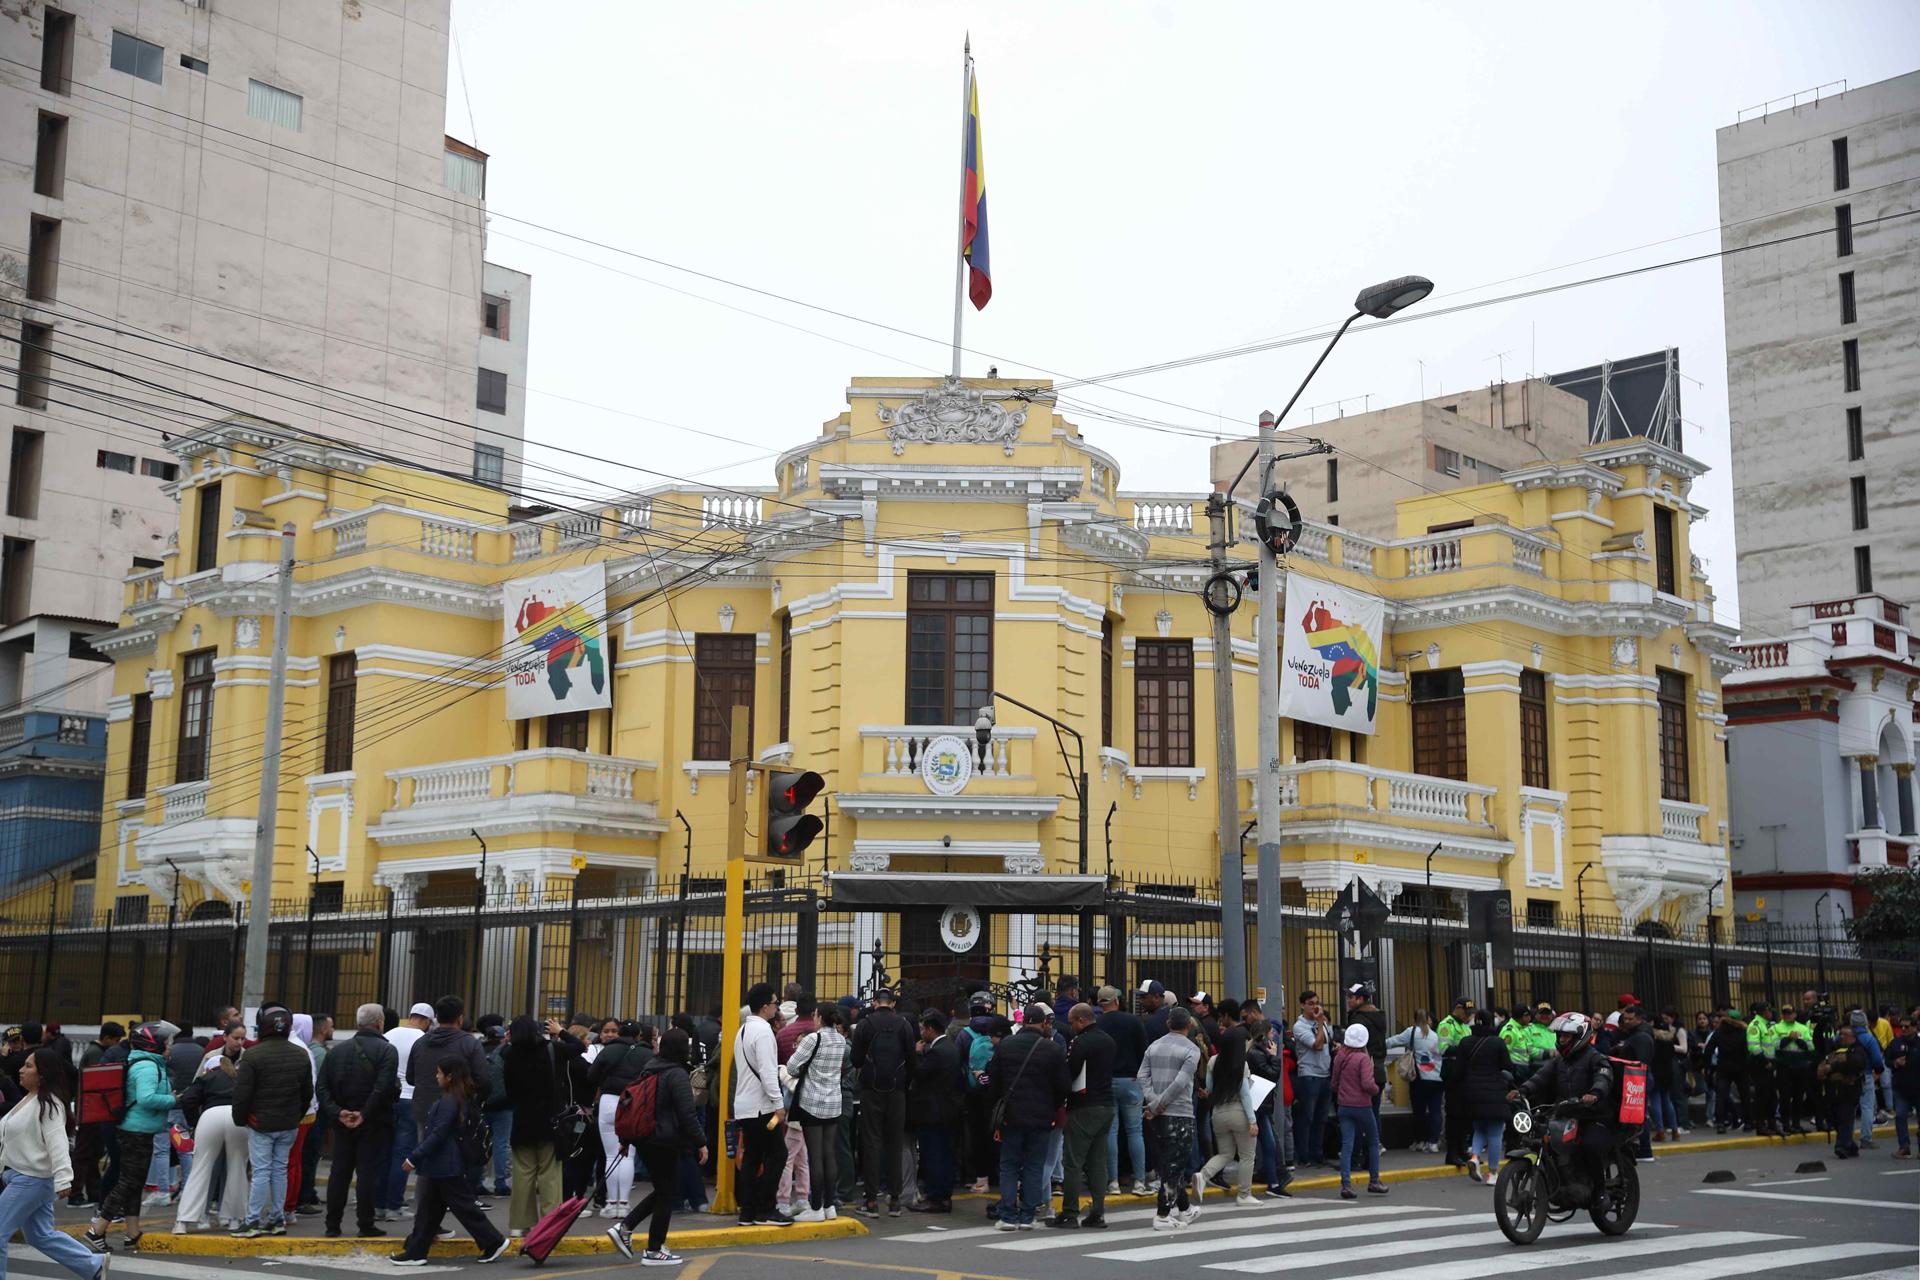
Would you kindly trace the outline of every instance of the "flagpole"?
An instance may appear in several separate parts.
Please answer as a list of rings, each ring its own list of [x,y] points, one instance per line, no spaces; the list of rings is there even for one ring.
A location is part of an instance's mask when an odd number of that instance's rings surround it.
[[[957,212],[958,224],[955,253],[956,282],[955,287],[952,351],[952,377],[961,377],[961,350],[963,315],[963,304],[966,294],[967,267],[964,254],[965,242],[967,185],[966,150],[970,125],[971,81],[970,32],[963,47],[963,64],[961,173]]]

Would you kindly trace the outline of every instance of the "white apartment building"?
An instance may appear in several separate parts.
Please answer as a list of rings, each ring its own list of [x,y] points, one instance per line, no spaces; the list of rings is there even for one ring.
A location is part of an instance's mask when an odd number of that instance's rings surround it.
[[[0,514],[0,779],[45,736],[25,715],[58,711],[62,746],[82,746],[105,707],[109,666],[94,659],[84,637],[115,626],[127,572],[175,557],[175,464],[165,437],[241,412],[422,464],[519,484],[530,281],[484,264],[486,155],[446,135],[450,0],[141,0],[20,0],[0,7],[0,404],[8,437],[5,511]],[[225,513],[227,537],[273,513]],[[15,808],[0,799],[0,825]]]
[[[1920,71],[1877,83],[1749,114],[1717,132],[1723,280],[1740,604],[1746,635],[1780,636],[1792,629],[1795,607],[1848,591],[1906,601],[1920,599],[1920,346],[1920,218],[1913,215],[1920,190]]]

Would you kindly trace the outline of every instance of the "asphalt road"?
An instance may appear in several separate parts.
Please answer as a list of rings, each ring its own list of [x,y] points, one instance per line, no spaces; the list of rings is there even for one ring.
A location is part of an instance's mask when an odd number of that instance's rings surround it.
[[[1912,1280],[1920,1271],[1920,1164],[1891,1161],[1884,1147],[1856,1161],[1837,1162],[1816,1147],[1747,1150],[1672,1158],[1641,1166],[1642,1208],[1637,1226],[1623,1239],[1604,1238],[1582,1214],[1527,1247],[1514,1247],[1497,1233],[1489,1188],[1460,1177],[1395,1184],[1389,1196],[1344,1202],[1328,1190],[1242,1210],[1211,1190],[1198,1221],[1179,1233],[1155,1233],[1147,1205],[1115,1205],[1106,1231],[998,1232],[985,1220],[982,1200],[960,1201],[952,1218],[880,1219],[868,1238],[692,1253],[675,1273],[689,1280],[1036,1280],[1154,1280],[1171,1271],[1198,1280],[1196,1269],[1245,1275],[1284,1274],[1303,1268],[1349,1280],[1410,1274],[1421,1280],[1477,1280],[1551,1274],[1568,1267],[1618,1280],[1670,1270],[1690,1280],[1756,1276],[1782,1280]],[[287,1260],[114,1257],[111,1280],[341,1280],[342,1273],[442,1274],[473,1269],[471,1261],[401,1271],[376,1254],[358,1258]],[[562,1277],[621,1270],[638,1265],[597,1256],[553,1259],[541,1270]],[[13,1275],[66,1276],[38,1254],[15,1244],[8,1266]],[[1735,1182],[1706,1185],[1709,1170],[1731,1170]],[[1824,1159],[1825,1172],[1797,1174],[1796,1165]],[[495,1266],[525,1271],[530,1264],[515,1258]]]

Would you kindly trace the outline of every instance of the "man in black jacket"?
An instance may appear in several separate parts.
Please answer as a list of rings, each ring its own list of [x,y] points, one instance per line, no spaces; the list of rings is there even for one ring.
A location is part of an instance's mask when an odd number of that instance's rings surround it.
[[[906,1100],[916,1038],[912,1025],[896,1011],[894,991],[883,987],[872,995],[872,1010],[857,1023],[852,1039],[850,1058],[859,1082],[859,1117],[865,1197],[862,1213],[869,1218],[879,1216],[878,1199],[883,1161],[890,1216],[902,1215],[903,1156],[906,1128]]]
[[[1112,1080],[1116,1047],[1111,1037],[1098,1027],[1093,1009],[1083,1002],[1073,1005],[1067,1017],[1073,1034],[1067,1054],[1067,1074],[1069,1085],[1063,1165],[1064,1172],[1062,1209],[1047,1225],[1054,1228],[1105,1228],[1104,1203],[1109,1176],[1106,1139],[1114,1118]],[[1079,1198],[1083,1183],[1089,1192],[1090,1210],[1084,1221],[1079,1216]]]
[[[283,1005],[263,1006],[258,1016],[259,1041],[241,1056],[231,1110],[234,1125],[249,1128],[249,1159],[252,1169],[247,1220],[231,1233],[239,1238],[251,1238],[266,1234],[285,1234],[283,1207],[286,1195],[288,1161],[300,1125],[314,1096],[313,1062],[305,1047],[291,1041],[292,1015]]]
[[[1068,1089],[1067,1055],[1054,1038],[1049,1006],[1036,1003],[1027,1007],[1020,1029],[996,1046],[987,1068],[989,1094],[998,1102],[1001,1121],[998,1134],[1001,1145],[1000,1177],[1001,1193],[997,1225],[1001,1231],[1030,1230],[1052,1194],[1045,1175],[1050,1135],[1057,1110],[1065,1103]]]
[[[484,1101],[491,1089],[490,1070],[484,1046],[464,1025],[464,1002],[457,996],[447,994],[434,1002],[436,1024],[413,1045],[407,1060],[406,1079],[413,1087],[412,1108],[418,1132],[424,1133],[432,1106],[441,1097],[436,1072],[443,1061],[456,1057],[465,1062],[472,1077],[471,1096]],[[485,1160],[469,1165],[467,1171],[469,1186],[477,1196],[484,1188]]]
[[[920,1037],[908,1101],[909,1118],[919,1135],[921,1168],[925,1181],[926,1199],[911,1206],[916,1212],[952,1213],[952,1187],[955,1180],[954,1129],[961,1115],[965,1070],[956,1040],[948,1034],[948,1018],[938,1010],[928,1010],[919,1017]]]
[[[318,1094],[321,1111],[333,1128],[333,1161],[326,1202],[325,1235],[339,1237],[350,1181],[357,1185],[355,1204],[358,1238],[376,1238],[386,1234],[375,1226],[375,1198],[384,1179],[394,1132],[394,1105],[398,1098],[397,1051],[384,1037],[384,1012],[379,1004],[362,1004],[356,1012],[355,1036],[326,1054],[319,1073]]]

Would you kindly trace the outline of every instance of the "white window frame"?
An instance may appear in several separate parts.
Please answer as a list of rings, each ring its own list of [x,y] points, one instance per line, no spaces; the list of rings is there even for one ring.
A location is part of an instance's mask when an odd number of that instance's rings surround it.
[[[249,117],[296,132],[301,132],[303,117],[303,97],[299,94],[252,78],[248,80],[247,113]]]

